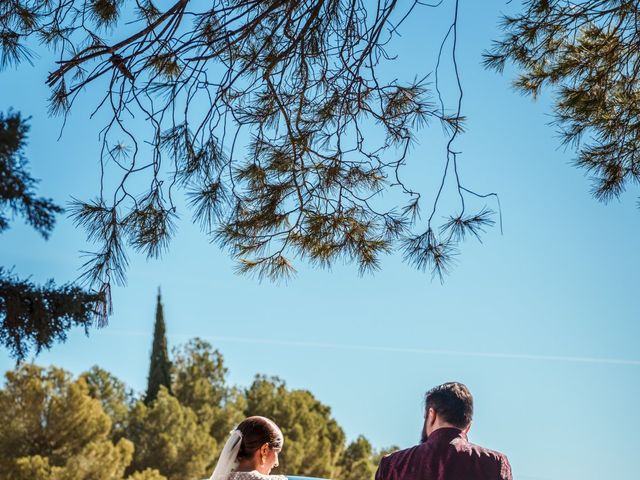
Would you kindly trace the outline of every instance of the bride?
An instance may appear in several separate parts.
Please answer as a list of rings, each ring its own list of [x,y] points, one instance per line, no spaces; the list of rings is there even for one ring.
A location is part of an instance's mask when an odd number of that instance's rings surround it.
[[[282,433],[277,425],[267,418],[259,416],[251,416],[241,422],[231,434],[223,448],[216,466],[210,480],[287,480],[284,475],[270,475],[271,470],[278,466],[278,455],[282,448],[284,439]]]

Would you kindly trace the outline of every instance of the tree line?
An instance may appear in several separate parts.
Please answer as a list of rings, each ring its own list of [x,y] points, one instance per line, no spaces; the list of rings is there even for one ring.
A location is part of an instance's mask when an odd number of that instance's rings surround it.
[[[343,430],[331,415],[331,409],[305,390],[290,390],[281,378],[258,375],[247,389],[229,385],[223,355],[205,340],[195,338],[174,349],[172,359],[168,353],[163,305],[158,292],[153,339],[146,393],[136,394],[110,372],[96,366],[74,378],[67,372],[57,367],[43,368],[33,364],[23,364],[5,374],[6,384],[0,391],[0,478],[11,480],[114,480],[182,480],[208,477],[231,430],[247,416],[260,415],[272,418],[280,427],[285,437],[285,447],[280,457],[280,471],[284,473],[347,480],[366,480],[372,478],[380,455],[363,435],[347,445]]]
[[[257,375],[251,385],[245,388],[229,385],[222,354],[205,341],[196,338],[173,350],[170,389],[161,384],[154,399],[146,402],[145,395],[134,393],[116,376],[97,366],[75,377],[63,369],[53,366],[45,368],[27,362],[5,373],[5,383],[0,390],[0,477],[9,480],[114,480],[180,480],[207,478],[231,429],[248,415],[262,415],[272,418],[282,429],[286,440],[277,472],[349,480],[365,480],[373,477],[380,454],[363,435],[348,444],[343,430],[331,414],[331,409],[305,390],[291,389],[280,378]]]

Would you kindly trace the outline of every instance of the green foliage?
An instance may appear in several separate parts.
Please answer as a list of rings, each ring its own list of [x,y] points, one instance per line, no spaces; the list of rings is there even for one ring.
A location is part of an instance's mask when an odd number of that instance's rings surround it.
[[[127,389],[124,383],[113,375],[97,366],[93,366],[89,371],[82,374],[81,378],[86,382],[89,396],[99,401],[104,411],[111,418],[111,435],[112,439],[116,440],[123,437],[127,423],[129,410],[133,397],[133,393]]]
[[[6,115],[0,112],[0,234],[9,227],[9,214],[21,216],[46,239],[55,225],[55,214],[63,212],[62,208],[54,204],[52,200],[35,196],[34,189],[38,182],[27,172],[28,163],[24,153],[28,136],[29,126],[19,113],[10,111]]]
[[[148,405],[154,401],[161,387],[165,388],[171,393],[171,363],[169,358],[166,335],[166,329],[160,292],[158,293],[152,350],[151,354],[147,390],[144,402]]]
[[[55,480],[109,480],[122,478],[127,464],[131,461],[133,450],[131,442],[125,439],[121,439],[115,445],[106,439],[100,442],[91,442],[77,454],[70,458],[63,468],[52,467],[50,476],[45,478]]]
[[[485,56],[485,65],[501,71],[508,62],[514,63],[521,72],[514,83],[518,90],[536,97],[545,87],[556,90],[554,113],[564,143],[574,147],[577,152],[576,165],[586,170],[593,177],[593,196],[604,201],[619,197],[628,185],[636,184],[640,179],[640,95],[638,88],[640,80],[640,33],[637,27],[640,20],[640,6],[637,1],[615,0],[570,1],[566,0],[527,0],[521,14],[503,17],[504,35]]]
[[[373,448],[369,441],[364,436],[359,436],[357,439],[349,444],[341,456],[339,464],[340,471],[339,478],[342,480],[362,480],[373,479],[378,464],[374,462],[374,453]]]
[[[106,27],[115,24],[118,18],[119,10],[125,0],[91,0],[91,13],[98,27]]]
[[[376,452],[374,452],[373,458],[373,462],[376,466],[380,463],[381,458],[396,451],[400,450],[400,447],[394,445],[382,449]]]
[[[296,1],[221,1],[207,2],[137,0],[129,9],[123,0],[40,2],[33,0],[6,0],[0,4],[0,67],[29,60],[28,42],[39,41],[54,52],[57,64],[46,80],[51,89],[50,113],[67,116],[75,100],[109,76],[111,88],[95,90],[97,107],[110,117],[102,133],[102,164],[117,171],[115,184],[103,185],[98,198],[75,201],[71,215],[97,247],[84,267],[84,278],[101,291],[125,282],[129,248],[157,258],[168,247],[177,214],[174,191],[179,188],[190,197],[189,210],[208,236],[236,260],[237,271],[276,281],[296,274],[294,258],[324,268],[343,261],[355,264],[360,273],[377,271],[385,254],[403,250],[407,261],[441,276],[455,251],[454,247],[466,236],[458,231],[474,225],[471,200],[482,202],[496,194],[479,195],[461,184],[453,141],[462,132],[461,89],[457,109],[434,103],[426,79],[431,67],[394,80],[380,74],[379,67],[394,60],[393,43],[406,16],[436,5],[423,2],[355,2],[346,0]],[[446,167],[438,167],[442,185],[435,195],[422,195],[404,169],[420,130],[432,124],[440,124],[447,138]],[[439,234],[442,190],[454,185],[457,235]],[[456,45],[456,12],[442,46]],[[417,212],[425,203],[433,213],[422,222]],[[143,128],[129,119],[140,115],[148,120]],[[484,220],[474,231],[490,224]]]
[[[82,326],[86,331],[97,322],[96,312],[104,303],[103,295],[88,292],[71,284],[56,286],[53,280],[40,287],[29,280],[23,280],[0,267],[0,341],[16,359],[23,360],[32,348],[38,353],[44,348],[49,348],[56,342],[62,342],[66,340],[68,330],[74,326]]]
[[[88,395],[88,388],[84,379],[72,381],[66,372],[53,367],[47,370],[26,363],[16,370],[6,373],[6,385],[0,392],[0,478],[15,479],[91,480],[106,480],[121,478],[125,468],[131,461],[133,446],[129,440],[123,439],[114,444],[109,437],[111,421],[102,409],[99,402]]]
[[[345,435],[331,414],[330,408],[319,401],[307,390],[288,390],[285,383],[277,378],[257,376],[250,387],[241,389],[227,385],[223,356],[202,339],[193,339],[175,350],[173,396],[162,385],[155,400],[148,405],[133,396],[119,379],[99,367],[94,367],[74,381],[67,372],[55,367],[46,369],[30,364],[24,364],[6,373],[6,383],[0,390],[0,478],[10,480],[177,480],[205,478],[210,474],[230,430],[248,415],[263,415],[273,419],[282,429],[285,439],[278,473],[328,477],[337,480],[370,480],[383,452],[377,453],[364,437],[359,437],[345,448]]]
[[[393,446],[377,451],[373,448],[369,441],[363,436],[359,436],[357,439],[350,443],[344,451],[338,464],[339,469],[339,473],[337,477],[341,480],[362,480],[373,479],[379,463],[382,457],[399,449],[399,447]]]
[[[174,379],[173,388],[175,396],[183,403],[197,412],[202,421],[208,417],[206,411],[209,406],[220,406],[226,394],[225,380],[228,370],[224,365],[222,356],[219,351],[213,350],[211,344],[204,340],[195,337],[180,347],[174,349],[173,354]]]
[[[166,477],[160,474],[158,470],[154,469],[146,469],[140,472],[135,472],[126,478],[128,480],[166,480]]]
[[[220,449],[224,443],[229,433],[244,417],[244,411],[246,407],[246,401],[243,395],[236,388],[230,387],[226,384],[227,370],[224,366],[223,358],[219,351],[213,350],[209,342],[196,338],[191,340],[181,347],[174,349],[174,356],[173,365],[174,369],[173,392],[182,405],[189,407],[196,413],[199,423],[207,427],[210,434],[215,440]]]
[[[215,440],[210,437],[206,428],[198,423],[196,414],[188,407],[184,406],[163,387],[161,387],[156,399],[148,406],[138,401],[131,410],[127,432],[127,438],[131,439],[136,447],[133,461],[129,468],[128,472],[139,471],[149,468],[156,469],[169,480],[181,480],[187,478],[203,478],[215,452],[216,446]]]
[[[71,284],[56,286],[53,280],[40,287],[27,279],[20,279],[0,266],[0,341],[18,361],[24,359],[32,348],[37,354],[44,348],[49,348],[56,342],[64,342],[69,329],[74,326],[83,326],[86,332],[96,322],[98,313],[105,317],[106,296],[89,292]],[[35,196],[34,189],[38,182],[28,174],[28,162],[24,154],[29,126],[19,113],[9,111],[6,115],[0,112],[0,233],[9,228],[9,217],[20,216],[46,239],[54,227],[56,214],[64,211],[49,199]],[[4,7],[0,5],[0,13]]]

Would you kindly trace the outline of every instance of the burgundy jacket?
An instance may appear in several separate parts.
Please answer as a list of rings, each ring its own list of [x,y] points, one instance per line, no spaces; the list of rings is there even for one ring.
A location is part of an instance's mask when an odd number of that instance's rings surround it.
[[[503,454],[469,443],[466,434],[457,428],[441,428],[431,433],[426,442],[407,449],[395,452],[382,458],[375,476],[375,480],[512,480],[511,468],[507,457]]]

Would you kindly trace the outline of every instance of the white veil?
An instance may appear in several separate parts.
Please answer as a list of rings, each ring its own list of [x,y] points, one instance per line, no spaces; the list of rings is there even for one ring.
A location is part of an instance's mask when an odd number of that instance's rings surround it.
[[[240,447],[242,439],[242,433],[237,429],[232,431],[223,448],[215,468],[209,480],[226,480],[231,472],[237,465],[237,457]]]

